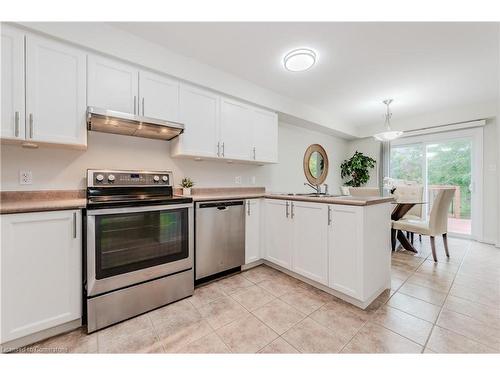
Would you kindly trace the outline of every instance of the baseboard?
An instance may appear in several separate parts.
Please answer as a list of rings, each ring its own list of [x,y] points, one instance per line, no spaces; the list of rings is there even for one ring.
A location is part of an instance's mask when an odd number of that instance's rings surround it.
[[[0,349],[2,353],[10,352],[20,348],[46,339],[66,332],[71,331],[81,326],[82,322],[81,318],[38,332],[16,339],[6,342],[0,345]]]
[[[264,263],[264,260],[262,259],[260,259],[255,261],[241,266],[241,270],[244,271],[258,266]]]

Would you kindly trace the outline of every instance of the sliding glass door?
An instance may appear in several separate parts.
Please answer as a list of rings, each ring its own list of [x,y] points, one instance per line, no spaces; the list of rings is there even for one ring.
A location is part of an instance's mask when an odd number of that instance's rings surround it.
[[[480,181],[480,164],[474,162],[481,157],[482,149],[482,131],[474,129],[452,132],[404,138],[395,142],[391,145],[390,164],[390,177],[400,180],[411,181],[424,187],[424,199],[427,203],[424,207],[424,218],[428,217],[435,197],[441,189],[455,189],[455,194],[448,215],[448,229],[449,233],[467,237],[476,237],[479,226],[480,194],[476,181]]]

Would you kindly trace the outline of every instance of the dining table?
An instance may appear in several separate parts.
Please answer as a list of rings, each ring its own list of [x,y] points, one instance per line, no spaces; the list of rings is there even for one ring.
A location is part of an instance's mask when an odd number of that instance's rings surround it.
[[[391,203],[395,206],[391,214],[391,220],[396,221],[400,220],[416,205],[420,205],[428,203],[427,202],[420,200],[397,199]],[[418,252],[410,241],[408,237],[404,234],[402,230],[398,230],[391,228],[391,241],[392,251],[396,251],[396,240],[400,242],[401,246],[406,250],[411,252],[418,253]]]

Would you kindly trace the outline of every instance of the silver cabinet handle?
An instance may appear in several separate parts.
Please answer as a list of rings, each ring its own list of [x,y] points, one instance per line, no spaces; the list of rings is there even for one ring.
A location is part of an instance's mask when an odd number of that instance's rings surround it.
[[[253,147],[253,159],[256,160],[256,147]]]
[[[144,116],[145,111],[144,108],[145,99],[143,96],[142,101],[142,115]]]
[[[73,238],[77,239],[77,216],[76,212],[73,212]]]
[[[225,157],[225,142],[222,142],[222,157]]]
[[[328,226],[330,226],[332,222],[331,217],[331,208],[332,207],[328,206]]]
[[[133,106],[134,104],[134,108],[133,112],[135,116],[136,113],[136,104],[137,98],[138,97],[134,96],[134,101]]]
[[[251,214],[251,204],[249,200],[247,202],[247,215],[250,216]]]
[[[19,135],[19,127],[20,115],[19,111],[16,111],[15,114],[15,137],[18,137]]]
[[[217,156],[220,157],[220,140],[217,144]]]
[[[289,216],[289,203],[290,202],[286,201],[286,218],[290,217]]]
[[[295,215],[294,212],[294,204],[295,203],[291,202],[291,218],[293,219]]]
[[[33,138],[34,136],[34,122],[33,115],[31,112],[29,115],[29,122],[30,138]]]

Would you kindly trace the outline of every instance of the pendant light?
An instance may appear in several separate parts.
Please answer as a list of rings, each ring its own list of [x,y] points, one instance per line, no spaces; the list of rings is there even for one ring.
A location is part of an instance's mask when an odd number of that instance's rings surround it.
[[[392,114],[389,107],[390,105],[393,101],[393,99],[387,99],[382,102],[386,105],[387,109],[385,117],[385,121],[386,131],[380,133],[374,134],[374,138],[380,141],[385,142],[394,140],[400,137],[403,133],[404,132],[400,131],[391,130],[390,122],[392,115]]]

